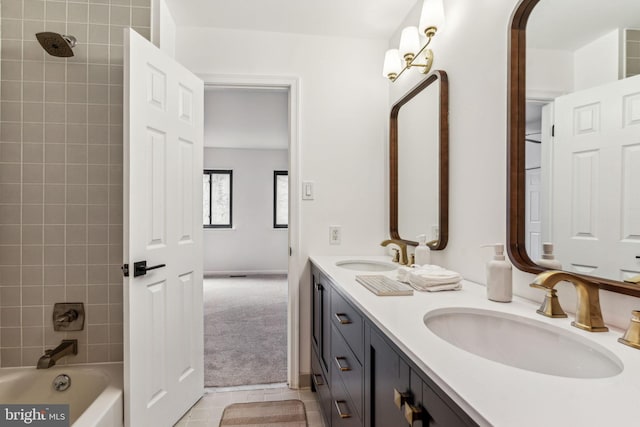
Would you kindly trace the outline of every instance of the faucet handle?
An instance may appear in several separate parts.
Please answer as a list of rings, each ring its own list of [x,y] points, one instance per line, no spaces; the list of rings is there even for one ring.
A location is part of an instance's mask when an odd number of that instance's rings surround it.
[[[399,249],[393,248],[392,247],[393,255],[392,262],[398,263],[399,261],[400,263],[400,253]]]
[[[552,288],[547,288],[538,284],[532,283],[530,286],[535,288],[544,290],[546,291],[545,298],[539,309],[536,312],[547,317],[556,318],[564,318],[568,317],[560,305],[559,300],[557,294],[557,290]]]
[[[624,334],[622,338],[618,338],[618,341],[623,344],[627,345],[633,348],[640,349],[640,311],[636,310],[633,310],[631,319],[628,327]]]

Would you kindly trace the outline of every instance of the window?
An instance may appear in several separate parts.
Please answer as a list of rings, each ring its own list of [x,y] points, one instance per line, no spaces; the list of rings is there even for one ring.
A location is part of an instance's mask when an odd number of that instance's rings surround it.
[[[232,170],[205,170],[203,177],[203,223],[205,228],[232,228]]]
[[[288,171],[274,171],[274,228],[288,228]]]

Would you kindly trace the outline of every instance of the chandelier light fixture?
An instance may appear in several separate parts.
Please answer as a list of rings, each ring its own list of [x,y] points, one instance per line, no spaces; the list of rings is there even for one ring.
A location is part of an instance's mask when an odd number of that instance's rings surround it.
[[[393,82],[408,69],[413,67],[417,67],[421,73],[426,74],[430,71],[433,61],[433,51],[427,48],[440,27],[441,28],[444,22],[444,13],[442,0],[424,0],[420,19],[418,27],[414,26],[405,27],[402,31],[398,49],[389,49],[385,54],[383,70],[383,75]]]

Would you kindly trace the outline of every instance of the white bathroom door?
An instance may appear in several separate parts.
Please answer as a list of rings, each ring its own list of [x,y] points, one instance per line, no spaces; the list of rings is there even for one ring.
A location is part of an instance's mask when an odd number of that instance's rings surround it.
[[[124,96],[124,261],[128,266],[128,277],[124,278],[124,338],[125,426],[172,426],[203,394],[202,209],[203,131],[203,82],[130,28],[125,31]],[[140,261],[146,261],[147,271],[143,274],[144,267],[134,267]]]
[[[556,98],[555,103],[555,134],[553,152],[553,200],[554,218],[553,233],[557,258],[562,261],[564,269],[572,271],[623,280],[638,271],[636,256],[640,253],[640,195],[637,184],[640,180],[640,75]],[[612,264],[606,260],[616,260]]]

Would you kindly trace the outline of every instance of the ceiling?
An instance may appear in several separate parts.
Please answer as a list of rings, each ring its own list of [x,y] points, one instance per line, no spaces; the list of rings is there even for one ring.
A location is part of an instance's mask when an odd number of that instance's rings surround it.
[[[165,0],[178,26],[216,27],[220,28],[334,36],[386,39],[390,38],[399,25],[419,0],[234,0]]]
[[[533,10],[527,23],[527,46],[542,49],[553,49],[573,51],[617,28],[640,28],[640,0],[618,0],[608,3],[601,0],[563,0],[559,1],[541,0]]]

